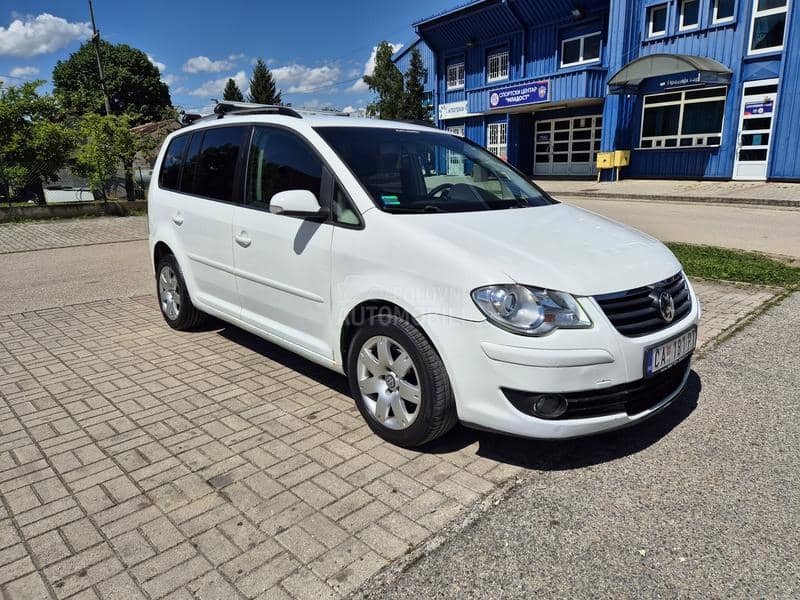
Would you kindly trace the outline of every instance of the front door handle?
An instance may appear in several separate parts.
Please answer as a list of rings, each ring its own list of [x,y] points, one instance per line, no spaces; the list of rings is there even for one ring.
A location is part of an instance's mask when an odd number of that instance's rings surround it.
[[[177,225],[180,226],[184,223],[184,219],[180,212],[174,214],[172,218],[173,222]]]
[[[250,246],[252,242],[251,238],[247,235],[244,231],[234,237],[237,244],[244,248],[246,248]]]

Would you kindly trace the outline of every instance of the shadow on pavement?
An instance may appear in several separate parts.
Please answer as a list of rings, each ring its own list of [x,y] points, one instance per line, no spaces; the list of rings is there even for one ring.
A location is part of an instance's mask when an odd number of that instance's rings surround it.
[[[660,413],[638,425],[604,434],[569,440],[531,440],[475,430],[458,425],[444,437],[416,450],[424,453],[439,454],[455,452],[477,442],[478,446],[477,454],[486,458],[535,470],[570,470],[610,461],[642,451],[666,436],[692,413],[696,407],[702,386],[700,378],[693,370],[682,394]],[[292,370],[349,397],[349,387],[345,377],[241,329],[213,319],[202,330],[218,329],[220,335]]]

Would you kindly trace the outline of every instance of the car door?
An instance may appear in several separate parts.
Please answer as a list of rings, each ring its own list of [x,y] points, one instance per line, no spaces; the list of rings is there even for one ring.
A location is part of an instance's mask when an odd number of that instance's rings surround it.
[[[233,272],[234,264],[232,233],[235,206],[241,199],[239,180],[243,153],[250,130],[249,126],[224,126],[195,131],[187,148],[180,176],[179,191],[170,194],[170,217],[182,249],[181,266],[188,276],[193,299],[203,307],[213,309],[235,317],[239,315],[239,299]]]
[[[330,288],[331,245],[333,227],[330,223],[270,213],[270,199],[279,192],[291,190],[309,190],[320,200],[323,193],[323,180],[330,181],[322,161],[310,144],[293,131],[276,126],[255,126],[253,131],[245,177],[245,204],[235,209],[234,226],[234,257],[241,309],[241,319],[246,323],[283,340],[299,349],[332,360]]]

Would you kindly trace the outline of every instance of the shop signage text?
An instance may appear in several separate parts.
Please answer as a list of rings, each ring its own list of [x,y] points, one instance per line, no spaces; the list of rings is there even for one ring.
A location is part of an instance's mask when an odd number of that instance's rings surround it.
[[[549,102],[550,98],[550,80],[533,82],[511,86],[489,91],[489,108],[494,109],[505,108],[524,105]]]
[[[744,116],[752,116],[770,114],[773,112],[773,101],[765,101],[763,102],[749,102],[745,104],[744,111]]]
[[[440,104],[438,108],[438,115],[440,120],[444,120],[466,116],[467,112],[467,100]]]

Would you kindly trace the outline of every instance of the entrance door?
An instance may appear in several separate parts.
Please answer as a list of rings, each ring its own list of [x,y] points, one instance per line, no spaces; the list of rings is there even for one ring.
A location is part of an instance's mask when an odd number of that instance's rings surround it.
[[[447,175],[462,176],[464,175],[464,165],[463,156],[459,154],[448,152],[447,161]],[[447,131],[459,136],[464,137],[465,131],[464,125],[456,125],[447,127]]]
[[[575,177],[590,176],[596,173],[596,153],[599,148],[602,125],[602,115],[593,116],[588,116],[551,120],[541,120],[536,122],[535,137],[534,176],[560,176]]]
[[[775,117],[778,79],[771,79],[744,83],[742,104],[737,141],[736,156],[733,173],[733,179],[742,180],[766,180],[769,154],[773,124]]]

